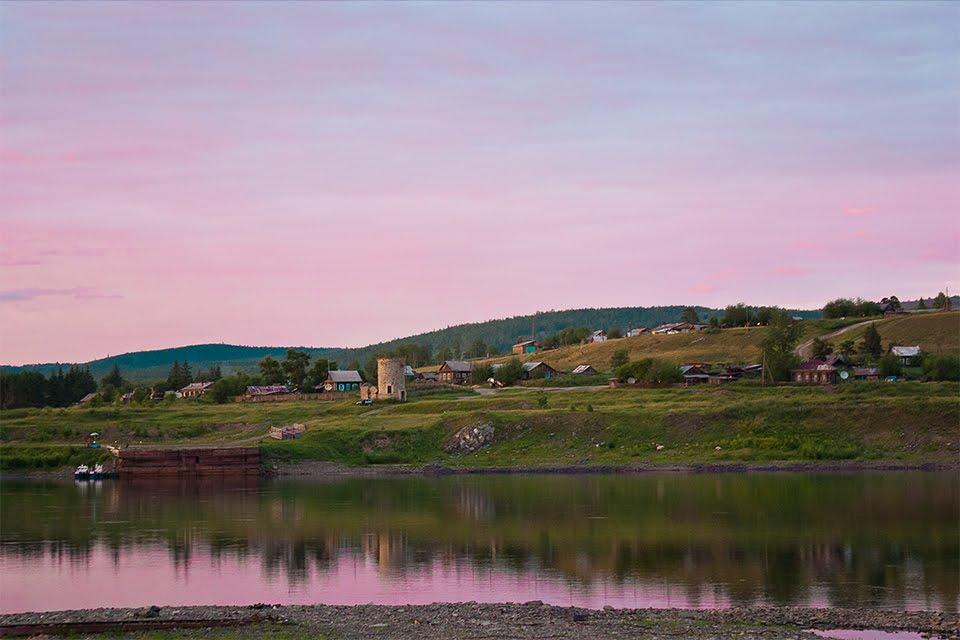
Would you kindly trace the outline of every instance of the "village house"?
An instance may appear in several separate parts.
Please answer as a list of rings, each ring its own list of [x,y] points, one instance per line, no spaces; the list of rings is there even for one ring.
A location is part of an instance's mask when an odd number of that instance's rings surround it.
[[[627,337],[636,337],[650,331],[647,327],[638,327],[634,328],[627,332]]]
[[[574,368],[571,373],[573,375],[598,375],[598,372],[591,365],[587,364],[581,364]]]
[[[699,331],[705,329],[709,325],[699,324],[695,324],[687,322],[676,322],[661,325],[653,329],[650,333],[657,334],[671,334],[688,333],[694,331]]]
[[[547,379],[549,379],[558,375],[557,371],[545,362],[539,361],[537,362],[526,362],[522,364],[524,379],[538,378],[541,377]]]
[[[259,397],[275,395],[279,395],[291,393],[291,390],[285,385],[273,385],[251,386],[253,385],[246,387],[246,396],[251,397]]]
[[[465,384],[470,378],[472,371],[472,362],[464,361],[446,360],[440,367],[438,371],[438,378],[440,382],[451,384]]]
[[[586,339],[586,343],[596,343],[605,342],[607,339],[607,333],[603,330],[598,330],[591,333]]]
[[[214,383],[212,382],[193,382],[182,388],[177,393],[177,397],[184,398],[191,398],[203,396],[213,387]]]
[[[363,382],[363,380],[359,372],[355,370],[336,370],[329,371],[327,377],[324,381],[322,386],[324,391],[329,392],[346,392],[358,390]]]
[[[99,392],[91,392],[82,397],[78,402],[78,404],[86,404],[92,401],[99,396]]]
[[[791,380],[796,383],[803,384],[836,384],[838,377],[838,369],[822,360],[814,360],[803,361],[797,368],[791,370]]]
[[[898,345],[890,347],[890,352],[894,355],[899,358],[903,366],[913,366],[919,362],[921,351],[919,346],[905,346]]]
[[[511,350],[513,354],[518,355],[537,353],[541,345],[535,340],[527,340],[525,341],[520,341],[513,345]]]
[[[683,377],[685,382],[689,384],[694,383],[704,383],[709,381],[710,377],[706,370],[699,365],[695,364],[689,364],[680,366],[680,372]]]

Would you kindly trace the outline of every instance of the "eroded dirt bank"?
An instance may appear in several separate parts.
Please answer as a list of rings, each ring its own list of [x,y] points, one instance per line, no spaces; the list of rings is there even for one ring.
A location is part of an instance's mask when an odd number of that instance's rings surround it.
[[[613,609],[597,610],[557,607],[536,602],[521,604],[487,604],[469,603],[408,606],[327,606],[173,607],[134,609],[101,609],[63,612],[11,614],[0,616],[0,633],[32,635],[72,632],[76,638],[136,637],[146,629],[164,628],[162,638],[305,638],[405,640],[507,638],[517,639],[674,638],[734,639],[755,638],[814,639],[813,629],[872,629],[919,632],[945,638],[957,638],[960,622],[956,613],[924,612],[891,612],[856,609],[760,608],[716,610]]]

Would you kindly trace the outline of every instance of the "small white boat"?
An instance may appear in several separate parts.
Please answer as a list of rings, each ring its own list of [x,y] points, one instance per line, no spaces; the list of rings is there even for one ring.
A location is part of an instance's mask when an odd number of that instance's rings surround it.
[[[101,479],[104,475],[104,470],[103,465],[98,463],[93,468],[90,472],[90,479]]]
[[[90,476],[90,470],[88,466],[84,464],[80,464],[75,471],[75,479],[88,479]]]

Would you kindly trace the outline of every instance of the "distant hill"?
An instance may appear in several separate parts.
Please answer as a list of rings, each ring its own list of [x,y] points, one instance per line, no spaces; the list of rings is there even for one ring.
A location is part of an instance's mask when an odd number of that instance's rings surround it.
[[[428,344],[435,355],[442,347],[459,346],[466,350],[474,340],[480,340],[505,353],[516,340],[529,338],[534,330],[538,339],[567,328],[579,327],[627,330],[639,326],[650,327],[679,320],[685,306],[676,306],[595,308],[555,311],[459,325],[358,348],[312,347],[294,347],[308,352],[313,357],[323,357],[335,361],[343,368],[355,360],[362,363],[379,353],[388,352],[405,343]],[[173,361],[188,362],[194,370],[219,364],[224,374],[239,370],[253,372],[257,370],[257,362],[265,356],[282,357],[288,348],[283,346],[262,347],[221,344],[203,344],[157,350],[133,352],[78,364],[89,366],[94,376],[99,379],[117,364],[125,378],[135,381],[147,381],[165,378]],[[21,366],[2,366],[4,371],[35,370],[47,374],[59,367],[69,367],[71,363],[47,363]],[[697,306],[696,310],[703,321],[722,315],[723,310]],[[808,318],[819,317],[820,311],[789,310],[792,315]]]

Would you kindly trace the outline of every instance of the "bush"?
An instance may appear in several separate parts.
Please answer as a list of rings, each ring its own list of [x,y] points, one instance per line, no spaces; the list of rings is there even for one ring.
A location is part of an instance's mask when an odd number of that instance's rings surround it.
[[[629,354],[628,350],[624,348],[625,349],[619,349],[614,352],[611,359],[611,366],[616,369],[628,363],[629,361]]]
[[[502,366],[498,368],[494,375],[495,379],[503,384],[508,386],[513,384],[522,378],[523,372],[522,364],[518,358],[512,358]]]
[[[488,365],[475,365],[471,372],[471,383],[478,385],[485,384],[489,378],[493,377],[493,373],[491,367]]]
[[[903,368],[901,360],[892,353],[887,353],[879,360],[878,367],[879,375],[883,377],[892,376],[901,376],[903,372]]]
[[[939,356],[929,355],[924,358],[922,370],[925,378],[937,381],[956,381],[960,380],[960,355],[953,354]]]

